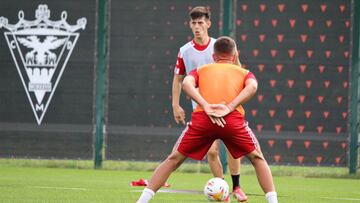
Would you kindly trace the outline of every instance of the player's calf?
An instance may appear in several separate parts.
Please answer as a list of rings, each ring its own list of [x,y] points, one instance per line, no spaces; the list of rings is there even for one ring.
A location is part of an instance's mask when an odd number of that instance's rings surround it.
[[[259,149],[257,149],[250,153],[250,154],[246,155],[254,167],[255,168],[259,183],[265,194],[266,200],[267,198],[268,203],[278,203],[277,198],[277,194],[275,191],[275,185],[274,187],[271,171],[263,155]]]

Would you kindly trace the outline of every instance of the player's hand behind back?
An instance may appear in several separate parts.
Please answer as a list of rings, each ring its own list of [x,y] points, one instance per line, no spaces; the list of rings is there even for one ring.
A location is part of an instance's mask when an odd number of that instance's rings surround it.
[[[203,106],[203,108],[205,112],[209,117],[212,122],[213,123],[221,127],[224,127],[226,123],[226,122],[222,116],[225,112],[222,106],[217,106],[222,104],[207,104]]]
[[[212,110],[213,114],[211,114],[212,116],[219,117],[223,117],[227,115],[231,112],[230,108],[228,106],[224,104],[211,104],[210,107]]]

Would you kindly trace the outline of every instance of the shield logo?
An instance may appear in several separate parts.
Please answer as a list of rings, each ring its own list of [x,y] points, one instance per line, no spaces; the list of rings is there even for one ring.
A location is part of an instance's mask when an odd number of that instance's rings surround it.
[[[9,30],[3,33],[17,69],[38,124],[39,126],[41,123],[67,63],[80,35],[76,31],[80,29],[85,29],[86,23],[86,18],[82,18],[78,20],[76,25],[70,25],[66,22],[67,12],[63,11],[61,15],[61,20],[57,21],[50,20],[50,11],[46,5],[39,5],[35,13],[35,21],[24,20],[24,11],[19,11],[18,17],[20,22],[13,24],[8,24],[8,18],[0,17],[0,28],[3,27]]]

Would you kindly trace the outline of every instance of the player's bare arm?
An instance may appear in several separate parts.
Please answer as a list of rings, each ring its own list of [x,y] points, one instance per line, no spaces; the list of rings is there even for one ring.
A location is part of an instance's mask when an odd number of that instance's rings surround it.
[[[227,106],[231,112],[235,110],[237,106],[241,105],[245,103],[251,99],[255,94],[257,90],[258,84],[256,80],[251,78],[245,81],[245,87],[235,99],[227,105]]]
[[[235,110],[238,106],[243,104],[250,100],[255,94],[257,90],[257,82],[255,79],[249,78],[251,79],[247,79],[245,83],[245,87],[240,93],[233,101],[226,105],[224,104],[212,104],[210,107],[214,113],[213,116],[218,117],[223,117]]]
[[[184,75],[182,75],[174,74],[172,89],[172,101],[173,115],[176,122],[178,124],[180,123],[185,124],[185,112],[181,106],[180,105],[180,98],[182,82],[184,78]]]

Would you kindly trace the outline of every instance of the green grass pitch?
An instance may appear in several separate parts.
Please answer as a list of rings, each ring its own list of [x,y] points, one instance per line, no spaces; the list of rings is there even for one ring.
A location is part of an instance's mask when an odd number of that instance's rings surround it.
[[[130,187],[129,183],[133,180],[141,178],[149,178],[152,172],[134,171],[104,170],[80,169],[17,167],[0,165],[0,203],[93,203],[134,203],[139,195],[143,187]],[[308,178],[296,176],[275,176],[274,179],[279,197],[279,202],[288,203],[305,203],[312,202],[317,203],[340,202],[360,202],[360,183],[359,179],[340,178]],[[172,175],[168,181],[172,186],[168,189],[179,190],[188,190],[201,191],[206,181],[211,178],[211,174],[207,173],[183,173],[177,172]],[[195,203],[208,202],[203,194],[185,194],[157,193],[155,197],[151,202],[156,203]],[[252,174],[246,174],[241,176],[241,183],[244,190],[248,195],[250,203],[265,202],[264,196],[257,182],[256,176]],[[228,175],[226,177],[227,182],[232,185]]]

